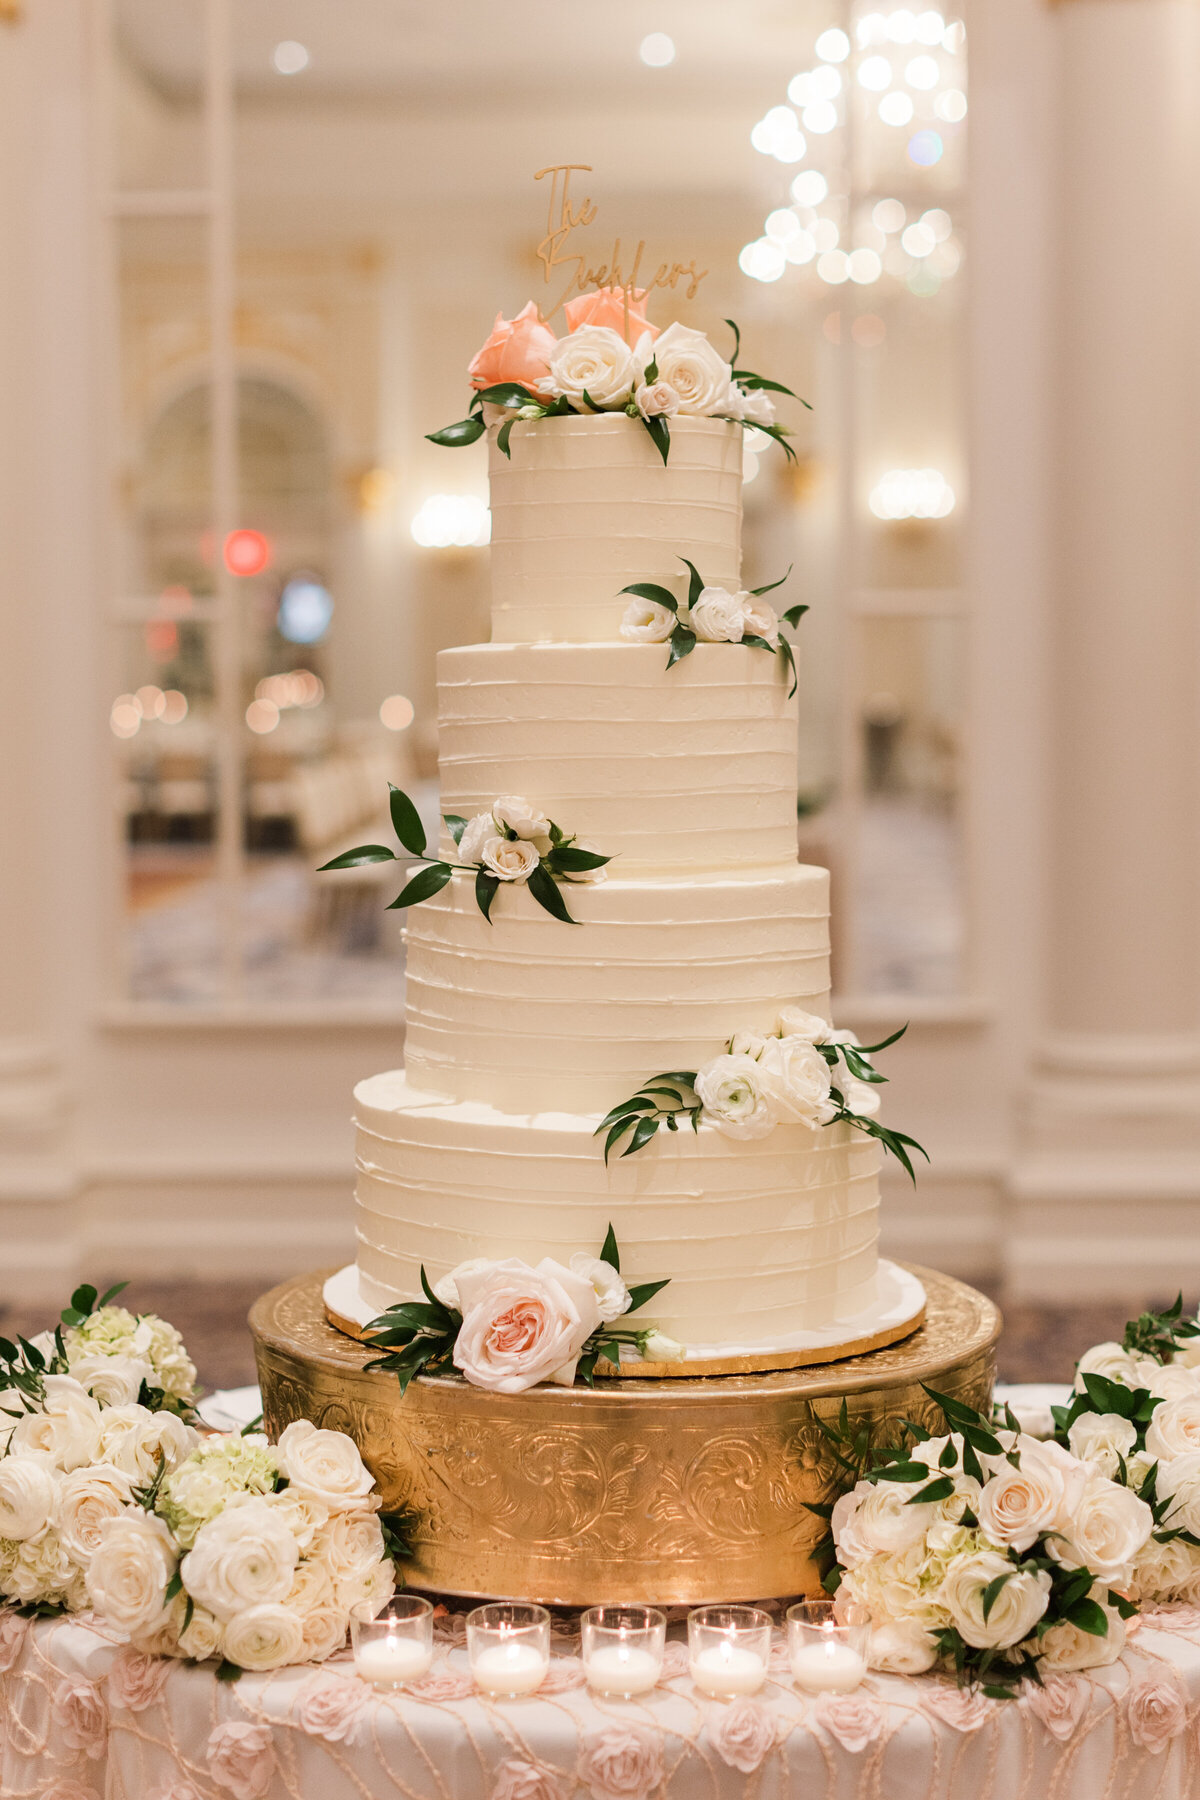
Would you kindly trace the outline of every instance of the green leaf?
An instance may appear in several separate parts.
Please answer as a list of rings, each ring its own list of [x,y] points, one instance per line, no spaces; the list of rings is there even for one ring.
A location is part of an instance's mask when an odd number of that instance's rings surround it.
[[[800,398],[792,390],[784,385],[750,371],[742,370],[733,370],[733,380],[745,391],[768,391],[782,394],[792,398]]]
[[[610,1340],[601,1344],[599,1348],[599,1354],[619,1369],[621,1357],[619,1342]]]
[[[232,1683],[237,1681],[241,1678],[243,1671],[240,1666],[224,1657],[216,1670],[216,1681],[223,1683]]]
[[[462,836],[468,822],[465,818],[459,815],[443,815],[443,819],[456,846],[460,844]]]
[[[620,594],[631,594],[661,605],[676,614],[678,610],[678,601],[668,588],[655,583],[646,582],[631,584],[619,590]]]
[[[544,405],[547,397],[535,392],[525,385],[514,382],[502,382],[477,391],[477,401],[506,408],[519,408],[529,404]]]
[[[516,420],[515,415],[506,418],[500,426],[497,434],[496,443],[498,450],[511,460],[510,438]]]
[[[171,1578],[164,1592],[164,1602],[169,1604],[182,1590],[183,1584],[181,1575],[178,1568]]]
[[[649,1302],[657,1293],[670,1284],[670,1277],[659,1281],[635,1285],[630,1288],[631,1304],[628,1310],[629,1314],[639,1310]]]
[[[774,648],[766,639],[754,634],[744,634],[741,640],[742,644],[749,647],[755,647],[765,650],[769,653],[774,654]]]
[[[794,451],[787,441],[788,433],[785,428],[774,424],[769,425],[754,423],[751,427],[770,437],[779,444],[788,460],[795,462],[797,459]],[[807,406],[808,402],[800,402]]]
[[[404,792],[389,781],[389,802],[392,825],[401,844],[415,857],[423,857],[426,850],[426,833],[414,803]]]
[[[986,1428],[987,1422],[983,1415],[965,1403],[922,1383],[923,1392],[941,1409],[948,1423],[955,1428],[967,1425]]]
[[[670,432],[666,417],[661,415],[642,419],[642,421],[662,459],[664,465],[668,464],[670,443]]]
[[[46,1359],[40,1350],[22,1336],[18,1336],[18,1342],[30,1367],[39,1372],[45,1371]]]
[[[398,860],[394,852],[386,847],[378,845],[364,845],[341,854],[325,864],[320,866],[316,872],[324,872]]]
[[[611,1152],[625,1131],[634,1123],[631,1117],[626,1117],[617,1120],[611,1128],[606,1139],[604,1151],[604,1161],[606,1166]]]
[[[1090,1635],[1101,1637],[1107,1636],[1108,1630],[1107,1616],[1100,1605],[1088,1597],[1075,1602],[1065,1613],[1066,1618],[1079,1629]]]
[[[998,1576],[989,1583],[984,1590],[982,1600],[982,1616],[985,1624],[989,1618],[995,1603],[1004,1587],[1017,1572],[1014,1568]]]
[[[774,582],[751,590],[754,595],[761,596],[775,590],[786,582],[790,577],[795,564],[791,564],[783,577]]]
[[[595,1369],[599,1354],[599,1350],[591,1350],[582,1355],[577,1363],[576,1374],[577,1379],[590,1388],[595,1386]]]
[[[548,860],[552,862],[555,868],[565,871],[576,872],[592,870],[606,865],[612,860],[611,856],[567,846],[563,846],[552,851]]]
[[[916,1140],[904,1134],[883,1126],[873,1119],[863,1118],[844,1110],[838,1117],[880,1142],[902,1165],[915,1186],[915,1171],[905,1146],[917,1151],[928,1162],[928,1154]]]
[[[1135,1392],[1100,1374],[1084,1373],[1081,1378],[1088,1397],[1098,1412],[1105,1413],[1115,1413],[1124,1418],[1132,1418],[1137,1406]]]
[[[598,1135],[612,1122],[620,1117],[636,1113],[656,1110],[652,1102],[642,1093],[618,1104],[611,1109],[592,1135]]]
[[[727,324],[733,333],[735,341],[732,359],[732,363],[736,364],[740,353],[740,330],[734,320],[727,318],[722,322]]]
[[[958,1455],[952,1442],[947,1441],[938,1459],[938,1467],[944,1469],[952,1469],[957,1465]]]
[[[127,1289],[129,1285],[128,1281],[123,1280],[112,1285],[100,1297],[97,1303],[96,1310],[100,1310],[108,1305],[121,1293]]]
[[[666,666],[668,670],[690,653],[695,647],[697,640],[695,634],[683,624],[676,626],[669,641],[670,647],[668,662]]]
[[[528,889],[535,901],[554,917],[566,923],[579,924],[569,913],[560,889],[540,862],[528,877]]]
[[[492,903],[501,884],[499,878],[491,874],[482,865],[478,870],[475,881],[475,895],[478,906],[485,919],[491,924],[490,911]]]
[[[924,1482],[930,1473],[927,1464],[911,1459],[902,1459],[887,1465],[878,1471],[878,1479],[893,1481],[914,1482]]]
[[[689,610],[696,604],[706,584],[694,564],[686,558],[680,557],[679,559],[689,571],[689,581],[688,604]]]
[[[864,1055],[873,1056],[898,1041],[906,1034],[908,1027],[907,1023],[886,1038],[875,1045],[862,1045],[855,1047]]]
[[[906,1504],[913,1505],[924,1503],[935,1503],[950,1497],[955,1492],[953,1480],[949,1476],[941,1475],[931,1481],[908,1500]]]
[[[793,628],[798,627],[800,620],[811,608],[806,604],[797,604],[787,609],[779,615],[781,620]]]
[[[600,1260],[608,1264],[619,1273],[620,1269],[619,1250],[614,1228],[610,1222],[600,1254]]]
[[[463,420],[454,423],[434,433],[426,434],[427,441],[446,447],[456,447],[468,445],[476,441],[483,435],[485,428],[482,418],[471,416]]]
[[[393,910],[420,903],[428,899],[441,890],[452,879],[453,871],[450,865],[438,862],[429,864],[410,881],[386,910]]]
[[[650,361],[646,366],[644,378],[647,385],[652,385],[658,381],[658,367],[656,359],[652,356]]]
[[[89,1284],[83,1284],[76,1289],[71,1297],[71,1305],[73,1309],[85,1316],[90,1315],[95,1308],[97,1297],[97,1289]]]
[[[192,1622],[195,1608],[193,1597],[189,1594],[186,1601],[180,1635],[185,1635]]]
[[[626,1149],[622,1152],[622,1156],[626,1157],[636,1153],[644,1147],[658,1131],[660,1121],[656,1118],[642,1118],[637,1123],[630,1142]]]

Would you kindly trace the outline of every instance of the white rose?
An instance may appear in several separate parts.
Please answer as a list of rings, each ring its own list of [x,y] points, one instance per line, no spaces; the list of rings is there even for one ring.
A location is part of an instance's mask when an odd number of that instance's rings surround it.
[[[333,1602],[310,1608],[302,1619],[303,1647],[301,1661],[322,1661],[335,1654],[344,1646],[349,1625],[349,1614]]]
[[[1134,1562],[1152,1533],[1154,1521],[1150,1507],[1131,1490],[1098,1475],[1091,1477],[1069,1517],[1059,1523],[1058,1533],[1047,1540],[1047,1555],[1069,1568],[1084,1567],[1102,1582],[1115,1587],[1129,1583]]]
[[[1137,1388],[1145,1385],[1142,1360],[1112,1341],[1107,1341],[1090,1348],[1078,1362],[1074,1384],[1074,1391],[1081,1393],[1086,1391],[1082,1377],[1089,1373],[1103,1376],[1128,1388]]]
[[[1143,1605],[1155,1601],[1162,1602],[1177,1598],[1191,1588],[1200,1572],[1200,1550],[1179,1539],[1161,1542],[1151,1537],[1137,1557],[1134,1565],[1131,1596]]]
[[[770,1105],[779,1119],[804,1124],[812,1128],[825,1125],[837,1115],[838,1107],[831,1097],[831,1069],[818,1049],[806,1038],[768,1039],[758,1059],[761,1080]]]
[[[493,1391],[516,1394],[548,1378],[570,1386],[584,1342],[600,1322],[599,1304],[592,1283],[547,1257],[534,1270],[515,1258],[496,1263],[488,1270],[461,1277],[458,1284],[463,1304],[463,1323],[453,1353],[453,1361],[470,1382]]]
[[[271,1507],[281,1518],[294,1538],[302,1555],[307,1553],[316,1534],[329,1520],[331,1509],[313,1494],[294,1487],[289,1487],[264,1497]],[[378,1507],[381,1503],[378,1498],[372,1498],[364,1504],[370,1507]]]
[[[1140,1385],[1145,1387],[1156,1398],[1167,1401],[1190,1397],[1200,1392],[1200,1373],[1193,1367],[1176,1363],[1161,1366],[1151,1359],[1146,1359],[1140,1364],[1141,1374]]]
[[[331,1510],[361,1509],[365,1505],[378,1506],[380,1501],[374,1490],[374,1478],[366,1467],[353,1440],[343,1433],[315,1427],[310,1421],[300,1419],[288,1425],[278,1439],[276,1450],[280,1468],[294,1489],[312,1496]]]
[[[783,1009],[778,1018],[778,1036],[783,1037],[803,1037],[815,1044],[822,1044],[837,1038],[851,1038],[852,1034],[834,1034],[828,1021],[799,1007],[791,1006]]]
[[[52,1465],[44,1456],[15,1454],[0,1460],[0,1540],[21,1541],[33,1537],[55,1519],[59,1479]]]
[[[1170,1528],[1183,1528],[1200,1537],[1200,1452],[1190,1452],[1158,1467],[1156,1489],[1159,1499],[1170,1498],[1174,1503],[1161,1523]]]
[[[300,1617],[287,1606],[279,1603],[261,1603],[250,1607],[229,1620],[224,1630],[224,1651],[227,1659],[244,1669],[254,1671],[273,1669],[303,1660],[304,1634]]]
[[[181,1565],[183,1584],[189,1594],[224,1622],[247,1607],[281,1601],[290,1589],[300,1552],[284,1521],[257,1495],[237,1503],[232,1503],[202,1526]]]
[[[565,395],[576,411],[587,411],[589,402],[597,408],[618,408],[625,405],[639,376],[639,368],[633,351],[619,332],[605,326],[583,326],[558,341],[548,360],[557,394]]]
[[[760,425],[772,424],[776,416],[775,405],[768,392],[761,389],[753,389],[746,391],[736,389],[740,405],[739,415],[741,419]]]
[[[496,824],[490,812],[477,815],[470,819],[464,829],[458,847],[459,858],[464,862],[470,864],[477,864],[481,861],[485,844],[496,836]]]
[[[867,1661],[870,1667],[881,1672],[902,1675],[918,1675],[932,1668],[937,1657],[937,1647],[932,1634],[914,1619],[902,1619],[872,1627],[870,1635]]]
[[[835,1505],[832,1527],[840,1558],[850,1567],[874,1555],[895,1555],[919,1545],[936,1516],[936,1506],[927,1502],[909,1504],[921,1485],[889,1481],[871,1482],[861,1480],[850,1494],[842,1497]]]
[[[449,1308],[461,1311],[457,1282],[460,1276],[472,1274],[492,1268],[494,1259],[474,1258],[463,1262],[433,1286],[433,1292],[436,1298]]]
[[[739,596],[719,587],[704,587],[689,611],[689,623],[698,639],[705,642],[740,642],[744,632],[744,622],[742,606]]]
[[[1170,1461],[1179,1456],[1200,1450],[1200,1394],[1192,1393],[1177,1399],[1164,1400],[1155,1410],[1146,1433],[1145,1448],[1147,1454],[1162,1461]]]
[[[87,1591],[93,1606],[113,1627],[131,1636],[153,1632],[165,1622],[165,1592],[177,1568],[171,1536],[162,1521],[139,1508],[129,1508],[120,1518],[106,1525],[86,1571]]]
[[[1073,1515],[1089,1475],[1076,1459],[1052,1443],[1046,1445],[1024,1435],[1016,1439],[1019,1467],[998,1458],[988,1459],[994,1472],[981,1491],[978,1515],[982,1531],[995,1543],[1025,1552],[1041,1534],[1063,1528]]]
[[[172,1412],[152,1412],[139,1404],[106,1408],[102,1414],[98,1458],[120,1469],[137,1486],[147,1486],[153,1481],[163,1461],[169,1470],[183,1462],[195,1448],[199,1440],[199,1433]]]
[[[627,641],[655,644],[665,642],[672,634],[678,622],[676,614],[659,602],[633,597],[625,611],[620,628],[620,636]]]
[[[334,1600],[334,1586],[332,1574],[324,1561],[317,1557],[304,1557],[297,1566],[291,1586],[283,1603],[301,1617],[314,1608],[332,1604]]]
[[[572,883],[599,884],[608,880],[607,865],[600,865],[592,868],[564,872],[564,879]],[[582,838],[576,838],[571,847],[595,854],[605,854],[592,841]]]
[[[743,592],[738,595],[741,605],[744,636],[754,636],[762,638],[774,649],[779,645],[779,620],[775,609],[764,600],[749,593]]]
[[[727,1054],[716,1058],[697,1073],[695,1088],[704,1110],[702,1120],[728,1136],[740,1139],[755,1139],[766,1135],[775,1127],[776,1118],[767,1089],[767,1084],[758,1062],[750,1056]]]
[[[847,1111],[861,1118],[873,1117],[880,1109],[880,1094],[877,1086],[862,1082],[852,1077],[847,1078],[838,1074],[834,1079],[842,1096]]]
[[[336,1598],[338,1607],[345,1613],[360,1618],[377,1616],[395,1592],[395,1567],[392,1561],[384,1560],[375,1564],[359,1576],[336,1584]]]
[[[1107,1635],[1099,1636],[1085,1632],[1064,1619],[1050,1626],[1033,1648],[1040,1657],[1040,1669],[1043,1674],[1075,1672],[1108,1665],[1116,1661],[1124,1648],[1126,1636],[1125,1622],[1113,1608],[1102,1606],[1108,1625]]]
[[[680,395],[668,381],[658,380],[651,384],[642,383],[634,390],[634,402],[642,418],[671,417],[680,410]]]
[[[601,1322],[612,1323],[628,1310],[631,1303],[630,1293],[618,1270],[599,1258],[578,1251],[570,1257],[570,1270],[590,1282],[596,1295]]]
[[[643,1354],[646,1360],[656,1362],[670,1362],[682,1360],[686,1357],[686,1346],[668,1335],[653,1329],[647,1334],[644,1344]]]
[[[69,1373],[102,1407],[123,1406],[136,1403],[144,1383],[149,1387],[158,1387],[155,1373],[148,1360],[139,1357],[123,1355],[86,1354],[75,1358],[69,1364]]]
[[[733,391],[731,366],[720,357],[703,333],[688,328],[676,322],[663,331],[655,341],[653,351],[658,381],[668,383],[679,397],[680,413],[707,416],[732,412],[737,404]]]
[[[484,845],[481,860],[486,870],[503,881],[525,882],[538,866],[540,859],[536,846],[532,843],[520,840],[514,841],[495,836]]]
[[[757,1061],[767,1044],[771,1039],[765,1034],[748,1030],[739,1030],[729,1042],[729,1053],[738,1056],[751,1056]]]
[[[385,1559],[383,1536],[378,1518],[372,1513],[339,1513],[333,1515],[315,1538],[311,1550],[311,1561],[327,1571],[337,1590],[358,1583]]]
[[[997,1551],[981,1551],[953,1560],[937,1591],[937,1601],[944,1607],[964,1640],[975,1648],[1010,1648],[1027,1636],[1047,1609],[1052,1579],[1046,1571],[1019,1572],[1009,1558]],[[996,1596],[986,1620],[983,1615],[984,1595],[990,1584],[1004,1574],[1010,1576]]]
[[[514,832],[518,839],[535,843],[543,855],[549,850],[551,843],[551,822],[548,817],[532,806],[528,800],[520,796],[506,796],[497,800],[491,814],[500,829]]]
[[[59,1492],[57,1525],[67,1550],[80,1564],[85,1564],[98,1548],[103,1533],[109,1522],[121,1518],[131,1500],[131,1485],[127,1476],[111,1465],[95,1464],[74,1471],[63,1479]]]
[[[1082,1414],[1071,1426],[1068,1433],[1069,1448],[1075,1456],[1092,1464],[1098,1472],[1113,1479],[1118,1473],[1121,1458],[1126,1458],[1136,1442],[1137,1430],[1133,1423],[1117,1414]]]
[[[17,1424],[11,1436],[11,1448],[18,1452],[40,1452],[48,1456],[64,1473],[93,1461],[100,1437],[101,1415],[99,1405],[72,1376],[51,1375],[44,1378],[44,1398],[41,1411],[25,1415]]]

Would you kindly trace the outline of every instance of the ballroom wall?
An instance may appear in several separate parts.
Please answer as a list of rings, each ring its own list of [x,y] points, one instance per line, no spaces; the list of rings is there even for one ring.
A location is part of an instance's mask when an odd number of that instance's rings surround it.
[[[1197,977],[1198,677],[1195,588],[1197,221],[1200,13],[1186,0],[975,0],[971,6],[970,295],[961,373],[968,408],[962,536],[971,619],[967,698],[969,966],[952,999],[884,1002],[848,991],[839,1020],[867,1035],[914,1020],[891,1061],[893,1114],[932,1154],[915,1193],[893,1168],[885,1180],[888,1249],[1034,1298],[1135,1297],[1200,1284],[1200,984]],[[131,1005],[118,976],[122,845],[113,826],[109,702],[121,681],[105,600],[135,555],[114,477],[113,435],[128,449],[204,357],[204,336],[166,328],[204,310],[199,238],[184,220],[126,232],[117,289],[96,135],[107,105],[102,11],[85,0],[30,0],[0,35],[0,805],[6,850],[0,940],[0,1291],[57,1293],[76,1272],[278,1275],[350,1256],[350,1087],[400,1057],[401,1020],[320,1003],[180,1012]],[[714,270],[714,317],[734,306],[758,332],[762,366],[789,370],[831,400],[837,372],[816,311],[803,334],[771,317],[735,272],[746,225],[726,170],[743,149],[742,121],[665,108],[656,129],[696,142],[689,183],[654,196],[655,137],[579,113],[557,92],[534,110],[483,100],[449,130],[446,121],[329,101],[299,121],[262,96],[242,109],[238,351],[247,370],[305,380],[329,427],[342,495],[374,464],[414,493],[442,479],[421,433],[461,408],[460,369],[481,335],[477,290],[494,280],[518,304],[519,234],[496,223],[550,152],[602,135],[614,213],[634,195],[648,230],[702,233]],[[364,712],[400,683],[428,719],[433,649],[481,632],[484,578],[423,558],[398,524],[346,500],[337,515],[335,560],[364,598],[340,655],[348,704]],[[201,148],[198,111],[118,68],[121,184],[160,187],[192,181]],[[934,361],[913,364],[912,392],[935,390]]]

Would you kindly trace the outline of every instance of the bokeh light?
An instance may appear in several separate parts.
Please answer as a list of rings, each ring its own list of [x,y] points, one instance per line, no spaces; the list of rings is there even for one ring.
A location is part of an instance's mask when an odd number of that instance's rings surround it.
[[[872,219],[876,226],[885,233],[894,233],[903,229],[907,218],[905,206],[896,198],[884,198],[875,205],[872,212]]]
[[[815,170],[805,170],[795,177],[791,185],[791,196],[798,204],[808,207],[817,207],[828,195],[828,183],[824,175]]]
[[[290,642],[301,644],[315,644],[324,636],[330,625],[334,610],[334,601],[326,587],[314,576],[307,574],[296,574],[285,584],[279,600],[276,623],[280,635]]]
[[[892,68],[887,58],[881,55],[872,55],[865,58],[859,66],[857,76],[860,85],[869,91],[881,92],[890,86],[892,79]]]
[[[231,574],[242,578],[254,576],[262,572],[269,566],[272,556],[272,549],[269,539],[262,533],[255,530],[242,528],[231,532],[226,538],[224,548],[224,559],[226,567]]]
[[[957,498],[941,471],[929,467],[917,469],[893,469],[884,474],[870,495],[869,506],[876,517],[886,521],[909,519],[938,519],[946,517],[954,508]]]
[[[786,260],[782,248],[769,238],[764,236],[743,247],[738,259],[741,271],[752,279],[762,282],[770,282],[780,279],[786,266]]]
[[[291,76],[301,73],[310,65],[311,59],[310,53],[305,45],[295,40],[284,40],[276,45],[271,58],[273,66],[278,73],[285,76]]]
[[[914,134],[907,147],[907,153],[910,160],[919,167],[929,167],[935,165],[941,158],[944,147],[942,138],[935,130],[925,129]]]
[[[849,38],[843,30],[835,27],[823,31],[816,41],[815,49],[817,57],[827,63],[842,63],[849,55],[851,47]]]
[[[647,67],[660,68],[668,66],[675,60],[676,48],[674,41],[665,33],[653,32],[644,37],[639,47],[639,58]]]
[[[914,103],[909,95],[897,90],[886,94],[879,103],[878,114],[881,120],[886,124],[893,127],[901,127],[910,123],[914,115]]]
[[[405,695],[393,694],[384,699],[379,708],[379,716],[382,723],[388,730],[397,732],[405,730],[412,724],[415,714],[413,703]]]
[[[280,718],[280,711],[277,705],[268,699],[256,699],[246,708],[245,721],[252,732],[258,735],[264,735],[273,731],[277,728]]]
[[[476,495],[439,493],[428,497],[411,520],[410,529],[414,541],[423,548],[457,548],[482,547],[491,541],[491,514],[485,501]]]

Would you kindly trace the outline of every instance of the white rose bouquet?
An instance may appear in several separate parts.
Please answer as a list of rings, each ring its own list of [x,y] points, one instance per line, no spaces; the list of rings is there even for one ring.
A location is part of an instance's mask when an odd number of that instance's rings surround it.
[[[825,1582],[849,1616],[869,1619],[871,1666],[891,1672],[917,1673],[941,1663],[994,1697],[1009,1697],[1023,1680],[1115,1662],[1125,1643],[1125,1620],[1138,1610],[1126,1593],[1153,1528],[1152,1510],[1143,1500],[1055,1443],[1042,1443],[1010,1427],[993,1428],[982,1416],[955,1399],[926,1390],[942,1408],[950,1430],[938,1438],[908,1421],[909,1444],[876,1456],[844,1426],[824,1427],[845,1470],[861,1478],[831,1506],[815,1508],[829,1519],[835,1565]]]
[[[458,863],[428,856],[425,829],[411,798],[389,782],[391,820],[404,853],[425,863],[389,907],[389,911],[426,901],[445,887],[457,869],[473,875],[476,904],[488,922],[494,898],[503,884],[524,885],[542,908],[563,922],[577,923],[568,910],[559,884],[603,882],[611,858],[577,837],[567,834],[522,795],[497,798],[490,811],[469,819],[453,814],[444,815],[445,825],[463,860]],[[321,867],[319,873],[370,864],[404,860],[387,847],[371,844],[348,850]]]
[[[689,573],[688,595],[683,611],[673,591],[659,583],[643,582],[628,585],[619,592],[635,596],[628,606],[619,632],[627,642],[669,643],[668,669],[692,652],[697,642],[737,643],[778,656],[790,676],[789,700],[796,691],[797,679],[793,646],[780,632],[781,622],[796,628],[809,606],[797,604],[780,614],[762,597],[789,580],[791,566],[781,579],[752,590],[733,592],[706,582],[689,559],[680,558]]]
[[[404,1549],[389,1521],[382,1520],[373,1481],[350,1437],[299,1420],[286,1427],[275,1447],[259,1434],[212,1436],[102,1526],[86,1572],[86,1592],[95,1610],[141,1652],[198,1660],[222,1659],[222,1676],[324,1659],[343,1646],[352,1612],[376,1615],[395,1591],[394,1556]]]
[[[906,1026],[874,1046],[859,1046],[853,1033],[834,1030],[826,1020],[791,1006],[780,1015],[774,1033],[741,1032],[728,1042],[726,1050],[699,1070],[669,1072],[654,1076],[630,1099],[618,1104],[602,1119],[594,1135],[605,1133],[605,1161],[628,1132],[621,1156],[633,1155],[649,1143],[663,1125],[676,1132],[685,1119],[695,1131],[706,1125],[729,1137],[746,1140],[766,1136],[781,1122],[802,1124],[814,1130],[841,1121],[878,1140],[916,1182],[909,1150],[927,1155],[915,1139],[882,1125],[875,1116],[879,1103],[875,1088],[887,1079],[876,1070],[871,1057],[903,1037]]]
[[[611,1225],[599,1256],[576,1252],[567,1267],[548,1257],[534,1267],[516,1258],[495,1261],[479,1258],[462,1263],[431,1287],[424,1268],[420,1271],[425,1300],[396,1303],[367,1327],[366,1341],[385,1352],[366,1368],[397,1374],[402,1394],[416,1375],[457,1369],[468,1382],[495,1392],[520,1393],[543,1381],[570,1387],[578,1378],[591,1387],[601,1359],[619,1367],[623,1344],[652,1361],[679,1360],[685,1348],[652,1327],[632,1329],[617,1326],[617,1320],[644,1307],[668,1282],[661,1280],[627,1287],[621,1276],[619,1250]]]
[[[1078,1360],[1070,1405],[1053,1408],[1055,1439],[1097,1472],[1135,1493],[1153,1514],[1153,1531],[1133,1565],[1131,1591],[1138,1601],[1200,1601],[1200,1322],[1183,1317],[1182,1296],[1161,1313],[1147,1312],[1127,1324],[1122,1341],[1095,1345]]]

